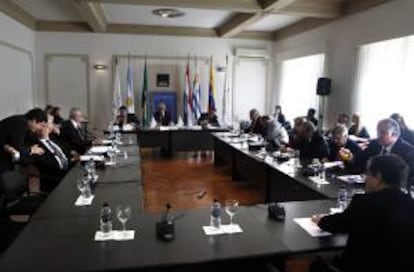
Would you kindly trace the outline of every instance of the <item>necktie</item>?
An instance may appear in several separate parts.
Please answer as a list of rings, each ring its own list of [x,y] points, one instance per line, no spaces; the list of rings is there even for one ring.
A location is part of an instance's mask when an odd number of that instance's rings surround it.
[[[62,169],[67,169],[68,165],[68,160],[67,158],[60,148],[52,141],[48,139],[46,141],[51,149],[52,149],[54,155],[57,156],[61,163]]]
[[[382,147],[382,149],[380,153],[380,155],[387,155],[389,153],[387,149],[388,148]]]
[[[83,131],[80,127],[77,127],[77,131],[82,141],[86,140],[85,139],[85,137]]]

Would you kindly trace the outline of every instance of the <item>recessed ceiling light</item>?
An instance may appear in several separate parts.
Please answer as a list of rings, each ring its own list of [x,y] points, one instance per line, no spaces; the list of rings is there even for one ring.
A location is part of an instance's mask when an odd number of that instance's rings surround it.
[[[156,9],[152,11],[153,14],[159,16],[163,18],[174,18],[181,17],[185,15],[185,13],[180,11],[176,9],[167,8],[163,8],[161,9]]]

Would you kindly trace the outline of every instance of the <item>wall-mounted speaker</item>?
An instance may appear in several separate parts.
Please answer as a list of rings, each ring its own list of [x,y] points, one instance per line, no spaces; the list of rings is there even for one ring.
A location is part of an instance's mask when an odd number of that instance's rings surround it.
[[[319,78],[317,84],[317,95],[326,96],[330,94],[331,90],[331,79],[329,78]]]

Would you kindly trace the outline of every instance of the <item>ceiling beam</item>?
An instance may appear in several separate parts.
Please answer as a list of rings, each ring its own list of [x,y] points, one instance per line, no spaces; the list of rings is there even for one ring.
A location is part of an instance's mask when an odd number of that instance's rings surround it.
[[[223,10],[235,12],[252,13],[256,13],[262,9],[256,0],[87,0],[85,1],[98,3],[121,4],[137,5],[156,6],[161,6],[183,8],[210,9],[215,10]]]
[[[362,11],[373,7],[380,4],[391,1],[392,0],[347,0],[344,4],[344,11],[346,14],[350,14]]]
[[[221,25],[220,26],[216,28],[217,35],[223,38],[229,38],[234,36],[242,32],[247,28],[256,22],[260,20],[263,16],[262,14],[239,13],[238,13],[237,13]]]
[[[36,31],[40,31],[61,32],[74,32],[91,33],[92,31],[88,23],[84,22],[73,22],[51,21],[38,21],[36,25]]]
[[[310,18],[309,18],[307,18],[290,25],[275,32],[274,35],[275,40],[282,40],[301,33],[318,27],[333,21],[333,19]]]
[[[299,0],[257,0],[263,10],[254,14],[244,13],[237,13],[229,19],[222,24],[216,28],[217,34],[221,37],[225,38],[229,38],[234,36],[242,32],[255,23],[262,19],[269,14],[269,12],[275,11],[286,7]]]
[[[0,0],[0,11],[1,11],[10,17],[21,23],[29,28],[34,30],[36,26],[36,19],[27,12],[25,10],[15,3],[9,0]]]
[[[168,36],[204,37],[211,38],[218,38],[215,30],[208,28],[184,27],[155,26],[147,25],[121,24],[108,24],[106,33],[121,34],[153,35]],[[36,30],[39,31],[62,32],[74,32],[93,33],[87,22],[71,22],[49,21],[38,21]],[[233,38],[242,39],[266,40],[270,41],[274,38],[271,32],[259,32],[249,31],[238,34]]]
[[[338,17],[329,19],[314,18],[310,18],[304,19],[298,22],[288,26],[273,33],[276,41],[285,39],[290,37],[310,30],[331,22],[335,20],[354,13],[360,12],[365,10],[387,2],[392,1],[393,0],[345,0],[342,5],[342,15]]]
[[[95,32],[106,32],[107,25],[108,23],[102,5],[99,3],[90,3],[84,0],[72,0],[73,5],[75,6],[81,15],[87,22],[92,30]]]
[[[187,27],[158,26],[152,25],[146,25],[124,24],[109,24],[107,28],[107,33],[126,34],[156,35],[182,36],[210,37],[217,37],[216,33],[215,33],[214,29],[205,28]]]
[[[317,18],[333,18],[340,17],[342,14],[343,0],[311,0],[313,1],[305,0],[298,0],[290,4],[277,10],[273,13],[281,14],[299,16]]]

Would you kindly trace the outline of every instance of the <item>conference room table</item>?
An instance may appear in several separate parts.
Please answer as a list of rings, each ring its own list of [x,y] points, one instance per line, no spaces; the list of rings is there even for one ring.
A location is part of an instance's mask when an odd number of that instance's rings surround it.
[[[227,128],[213,127],[203,128],[199,126],[195,126],[193,127],[165,127],[147,128],[139,129],[137,132],[137,140],[141,148],[147,147],[150,148],[162,148],[166,150],[166,153],[173,154],[176,152],[206,150],[214,150],[214,139],[211,134],[215,132],[224,132],[229,130]]]
[[[152,270],[161,271],[176,268],[198,269],[206,264],[228,262],[236,263],[248,260],[264,260],[271,258],[282,262],[289,257],[329,251],[340,251],[345,247],[347,237],[343,235],[333,235],[322,237],[312,237],[294,221],[294,218],[308,217],[313,214],[329,212],[329,208],[336,205],[334,201],[328,200],[283,203],[286,213],[286,221],[276,221],[268,218],[267,205],[242,206],[232,220],[242,228],[243,233],[208,236],[204,234],[202,227],[209,224],[210,212],[208,208],[177,213],[183,216],[175,221],[175,239],[169,243],[157,238],[155,224],[163,216],[158,214],[145,214],[134,212],[127,224],[127,230],[135,230],[135,239],[127,241],[94,241],[95,231],[99,230],[99,213],[93,213],[67,217],[34,218],[11,246],[0,261],[0,271],[81,271]],[[113,229],[121,229],[120,223],[114,220]],[[223,223],[228,223],[228,217],[223,215]]]
[[[144,214],[142,184],[139,167],[139,157],[135,166],[119,172],[117,167],[107,167],[97,172],[99,176],[94,194],[95,198],[90,206],[77,207],[74,204],[79,194],[76,187],[76,182],[82,171],[81,165],[76,165],[67,175],[37,211],[22,232],[0,259],[0,271],[113,271],[126,270],[149,271],[168,271],[172,268],[196,270],[210,264],[219,266],[229,262],[237,264],[250,260],[262,261],[271,258],[281,263],[293,256],[329,251],[340,251],[344,249],[347,237],[343,235],[332,235],[324,237],[312,237],[293,220],[299,217],[307,217],[319,213],[329,213],[331,207],[336,207],[336,200],[324,200],[289,202],[283,203],[286,211],[286,219],[282,221],[275,221],[269,218],[266,205],[241,206],[232,221],[243,229],[242,233],[211,236],[205,234],[202,227],[210,224],[210,207],[185,211],[172,211],[178,218],[175,222],[175,239],[169,243],[157,238],[155,225],[165,214]],[[114,211],[117,204],[127,204],[131,206],[132,214],[126,225],[128,230],[135,230],[135,239],[125,241],[95,241],[94,237],[100,226],[100,209],[106,201]],[[121,224],[113,215],[113,230],[121,230]],[[222,223],[227,225],[230,220],[222,211]],[[130,180],[121,179],[128,172],[136,177]],[[107,180],[102,182],[103,172],[107,172]],[[135,151],[140,148],[135,145]]]
[[[232,175],[232,179],[237,182],[248,181],[257,187],[262,193],[264,202],[302,201],[309,200],[336,199],[340,188],[345,185],[350,195],[363,192],[364,184],[352,184],[346,183],[334,175],[329,177],[326,174],[325,184],[314,182],[309,176],[304,176],[300,170],[295,167],[292,159],[282,162],[278,161],[271,153],[260,150],[252,151],[247,148],[246,144],[247,138],[240,139],[240,137],[228,132],[223,133],[214,133],[214,162],[216,166],[227,165],[231,167]]]

